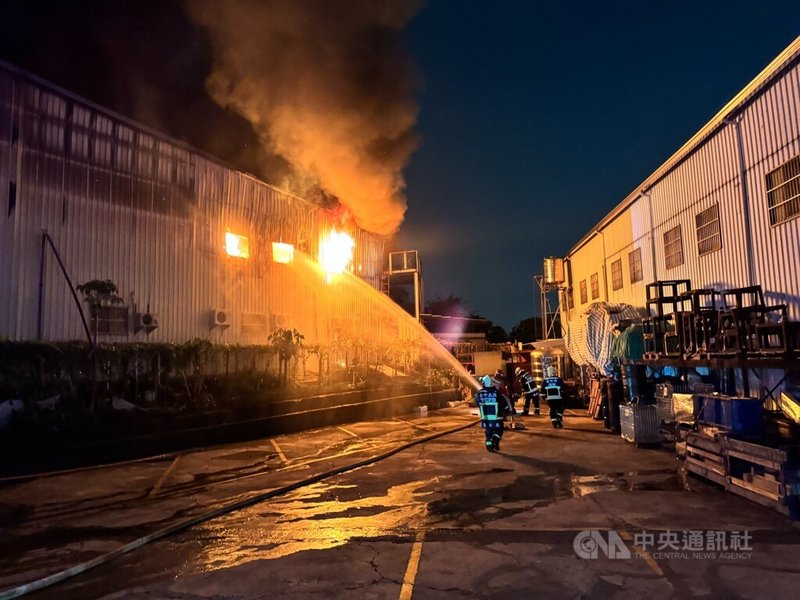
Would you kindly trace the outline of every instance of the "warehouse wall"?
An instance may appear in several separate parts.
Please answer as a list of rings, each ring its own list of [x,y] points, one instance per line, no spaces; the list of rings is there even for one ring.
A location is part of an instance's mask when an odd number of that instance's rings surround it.
[[[366,293],[356,293],[346,286],[336,287],[297,260],[289,266],[272,262],[271,242],[291,242],[297,250],[316,257],[321,236],[338,224],[334,216],[299,198],[291,196],[179,143],[13,68],[0,63],[0,283],[0,339],[23,340],[71,340],[85,337],[75,304],[53,254],[47,249],[44,273],[40,278],[43,230],[48,231],[75,285],[96,279],[112,279],[132,313],[148,311],[156,316],[160,326],[149,333],[132,331],[106,340],[183,342],[198,337],[226,343],[264,343],[269,332],[278,326],[298,328],[310,342],[326,340],[345,321],[356,327],[393,318]],[[356,239],[354,271],[375,288],[383,268],[383,239],[350,226],[347,231]],[[226,230],[249,237],[251,259],[233,258],[223,251]],[[230,327],[210,327],[210,310],[226,309],[232,319]],[[395,334],[405,326],[395,322],[385,326]],[[40,281],[43,301],[39,326]]]
[[[719,289],[761,284],[769,303],[787,303],[792,318],[800,320],[800,215],[778,225],[770,225],[765,175],[800,153],[800,43],[796,40],[785,63],[772,66],[771,79],[719,120],[711,134],[671,165],[656,172],[630,197],[630,202],[604,220],[567,256],[573,273],[572,290],[576,309],[580,309],[579,282],[593,272],[606,273],[608,278],[608,300],[644,307],[645,301],[645,284],[657,280],[690,279],[694,288],[713,287]],[[700,212],[718,206],[721,248],[701,256],[699,251],[696,219]],[[684,263],[670,268],[666,264],[664,235],[680,225]],[[631,283],[629,252],[641,248],[642,281]],[[613,281],[612,264],[621,259],[622,283]],[[565,319],[575,313],[565,309]],[[607,299],[601,286],[601,300]]]

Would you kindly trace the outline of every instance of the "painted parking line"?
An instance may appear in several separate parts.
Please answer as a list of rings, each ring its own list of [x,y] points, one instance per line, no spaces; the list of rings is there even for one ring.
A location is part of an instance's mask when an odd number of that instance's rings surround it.
[[[413,422],[398,418],[394,418],[393,420],[410,425],[410,426],[414,427],[430,432],[434,432],[437,430],[420,425],[417,424]]]
[[[403,578],[403,582],[398,600],[410,600],[412,597],[414,584],[418,570],[425,534],[424,530],[419,530],[416,535],[416,539],[412,547],[411,552],[405,573]]]
[[[663,571],[645,548],[633,545],[639,555],[656,575],[663,577],[664,575]],[[633,541],[633,536],[628,531],[622,530],[619,533],[620,537],[627,541]]]
[[[154,486],[147,495],[147,497],[152,497],[157,494],[166,480],[177,464],[180,458],[180,454],[174,458],[174,459],[169,466],[162,475]]]
[[[275,450],[282,462],[283,463],[284,463],[288,462],[286,457],[277,443],[274,439],[270,440]]]
[[[345,428],[341,427],[336,427],[340,430],[351,436],[356,438],[360,437],[359,435]]]

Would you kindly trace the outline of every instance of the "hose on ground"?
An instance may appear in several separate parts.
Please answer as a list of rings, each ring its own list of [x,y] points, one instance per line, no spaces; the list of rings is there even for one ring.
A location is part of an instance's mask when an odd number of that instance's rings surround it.
[[[329,470],[299,481],[238,501],[223,506],[214,510],[180,522],[137,539],[112,551],[49,576],[0,592],[0,600],[9,600],[50,586],[88,571],[155,541],[185,530],[199,524],[279,496],[337,475],[381,461],[409,448],[472,427],[481,421],[475,420],[464,425],[418,438],[375,456]]]

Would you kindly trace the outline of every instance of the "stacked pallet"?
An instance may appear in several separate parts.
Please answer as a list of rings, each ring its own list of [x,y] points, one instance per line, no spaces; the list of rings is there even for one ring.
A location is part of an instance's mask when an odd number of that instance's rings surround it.
[[[685,469],[723,486],[727,486],[727,469],[722,441],[691,431],[686,438],[686,448]]]
[[[588,410],[589,413],[593,418],[597,420],[602,418],[602,392],[603,386],[601,380],[595,379],[591,381],[590,398]]]
[[[694,473],[723,487],[729,491],[788,515],[797,513],[798,497],[800,493],[800,473],[798,467],[796,446],[774,448],[736,439],[723,433],[713,437],[702,433],[692,432],[687,437],[684,453],[684,464],[687,471]]]

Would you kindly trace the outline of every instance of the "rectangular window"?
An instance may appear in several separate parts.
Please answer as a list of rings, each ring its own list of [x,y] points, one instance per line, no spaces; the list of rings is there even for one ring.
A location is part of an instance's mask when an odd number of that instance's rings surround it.
[[[132,162],[134,143],[134,131],[126,126],[118,125],[116,129],[116,140],[115,138],[116,150],[114,160],[114,166],[116,170],[127,174],[131,173],[133,161]]]
[[[641,248],[637,248],[628,254],[630,273],[630,282],[635,283],[643,280],[642,258],[641,253]]]
[[[92,158],[95,163],[109,168],[112,164],[113,128],[113,121],[101,115],[96,115],[93,131],[92,148]]]
[[[269,320],[267,314],[255,313],[242,313],[241,316],[242,320],[241,335],[266,337],[269,333]]]
[[[591,275],[591,291],[592,299],[594,300],[599,298],[599,277],[597,273]]]
[[[770,225],[776,225],[787,221],[800,214],[800,154],[766,175],[767,196],[769,209]]]
[[[581,304],[586,304],[588,301],[587,288],[587,284],[586,280],[582,280],[579,285],[580,289],[580,298]]]
[[[679,225],[664,233],[664,242],[665,264],[667,269],[674,268],[684,263],[682,243],[682,237],[681,226]]]
[[[103,335],[128,335],[129,309],[125,306],[98,306],[92,311],[90,323],[92,330],[98,334]]]
[[[622,260],[619,259],[611,263],[612,290],[617,290],[622,289],[623,285]]]
[[[719,208],[717,203],[708,209],[696,215],[696,231],[699,257],[721,249],[721,238],[719,218]]]
[[[90,143],[92,119],[92,113],[88,110],[75,104],[71,117],[71,128],[69,150],[69,155],[74,159],[84,161],[88,160],[90,153]]]
[[[570,288],[565,291],[567,307],[569,311],[570,310],[574,309],[574,289]]]
[[[147,179],[152,178],[153,174],[153,168],[155,148],[155,139],[145,134],[138,133],[134,163],[134,174]]]

